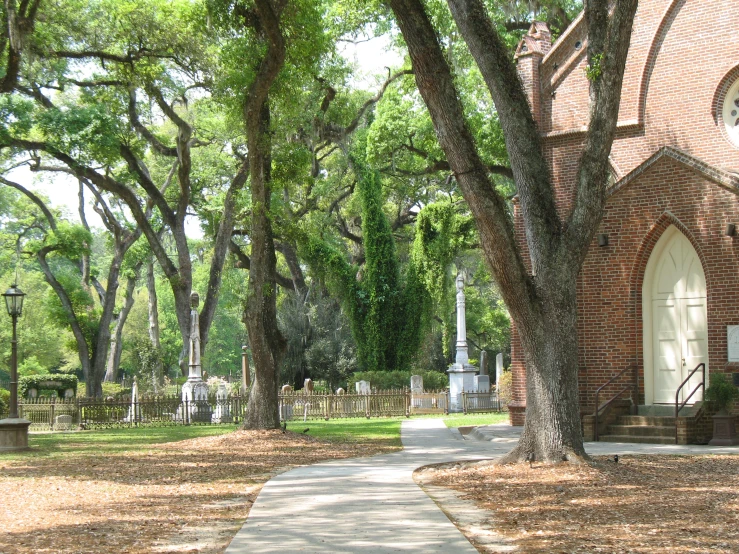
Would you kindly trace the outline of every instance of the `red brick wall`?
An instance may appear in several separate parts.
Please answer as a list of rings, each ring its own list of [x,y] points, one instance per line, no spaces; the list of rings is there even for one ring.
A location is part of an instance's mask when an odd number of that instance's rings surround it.
[[[586,412],[594,409],[594,390],[618,371],[635,363],[640,371],[640,403],[643,403],[642,288],[645,269],[653,248],[662,233],[673,223],[689,239],[701,259],[706,277],[708,316],[709,367],[713,371],[731,369],[727,363],[726,325],[739,323],[739,238],[724,236],[727,222],[739,221],[739,205],[736,194],[711,181],[670,156],[664,156],[638,177],[610,198],[599,232],[609,234],[609,245],[605,247],[591,246],[581,273],[578,304],[579,313],[581,405]]]
[[[727,222],[739,223],[739,206],[736,185],[715,182],[688,165],[693,164],[711,172],[712,167],[739,172],[739,148],[728,141],[720,117],[724,93],[739,75],[739,41],[735,40],[739,17],[736,0],[640,0],[625,76],[617,135],[611,153],[611,163],[618,181],[634,171],[610,197],[600,232],[609,234],[609,247],[591,246],[579,281],[580,399],[583,410],[593,410],[594,390],[614,373],[635,362],[642,371],[642,333],[641,290],[644,270],[655,242],[672,222],[690,239],[702,260],[707,281],[709,360],[711,370],[739,371],[726,363],[726,324],[739,324],[739,239],[723,236]],[[556,191],[557,206],[564,219],[572,205],[576,175],[588,112],[588,86],[584,73],[585,26],[576,22],[541,62],[541,116],[540,125]],[[515,329],[512,344],[512,366],[514,370],[514,397],[521,419],[511,412],[520,424],[525,403],[525,372]],[[639,167],[666,146],[688,153],[687,165],[666,154],[643,171]],[[520,217],[516,214],[517,235],[523,244]],[[581,51],[573,46],[581,40]]]

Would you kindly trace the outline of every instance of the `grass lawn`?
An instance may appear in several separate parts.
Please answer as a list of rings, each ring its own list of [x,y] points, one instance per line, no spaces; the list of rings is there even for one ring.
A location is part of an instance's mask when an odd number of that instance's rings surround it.
[[[305,429],[309,429],[307,435],[334,442],[343,443],[370,442],[378,445],[401,447],[400,432],[401,423],[405,418],[358,418],[354,419],[334,419],[327,421],[296,421],[288,422],[287,429],[301,434]]]
[[[449,414],[443,418],[447,427],[453,428],[463,426],[476,426],[496,424],[507,423],[509,422],[509,415],[506,411],[499,413],[464,414]]]
[[[379,445],[390,446],[401,446],[400,433],[401,421],[406,420],[404,416],[393,418],[376,418],[334,419],[327,421],[293,421],[288,423],[288,429],[299,433],[308,428],[307,435],[336,442],[371,442]],[[490,413],[488,414],[458,414],[419,416],[413,417],[441,418],[449,428],[462,426],[479,425],[485,425],[508,422],[508,413]]]
[[[29,445],[32,449],[31,452],[0,455],[0,460],[46,456],[58,456],[70,453],[76,455],[99,455],[107,453],[119,453],[147,449],[154,444],[161,444],[196,438],[226,434],[236,430],[237,425],[225,425],[152,427],[124,428],[58,433],[29,433]]]

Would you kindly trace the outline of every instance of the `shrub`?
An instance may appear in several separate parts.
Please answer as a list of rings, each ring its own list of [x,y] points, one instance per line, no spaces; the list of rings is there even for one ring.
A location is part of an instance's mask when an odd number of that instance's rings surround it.
[[[63,374],[43,374],[41,375],[33,375],[20,377],[18,386],[19,396],[26,396],[29,389],[36,388],[40,393],[42,389],[56,391],[61,397],[65,390],[70,388],[76,391],[78,386],[78,379],[75,375]]]
[[[10,391],[0,388],[0,415],[1,413],[3,418],[9,409]]]
[[[722,373],[711,373],[709,377],[709,386],[705,393],[705,399],[714,406],[718,413],[723,414],[727,413],[735,401],[739,396],[739,390],[728,378],[726,374]]]
[[[500,401],[502,405],[508,405],[512,400],[512,372],[509,370],[505,370],[501,375],[499,381],[499,387],[498,394]]]

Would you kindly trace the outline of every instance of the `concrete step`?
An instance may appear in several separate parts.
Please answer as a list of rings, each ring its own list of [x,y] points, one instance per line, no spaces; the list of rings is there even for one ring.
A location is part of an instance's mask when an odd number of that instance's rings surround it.
[[[637,406],[637,414],[643,416],[651,416],[674,417],[675,404],[661,404],[659,405],[641,405]],[[702,405],[702,402],[698,401],[698,402],[684,406],[680,411],[680,417],[690,417],[695,415]]]
[[[603,442],[613,442],[634,443],[657,444],[675,444],[674,434],[672,437],[650,437],[638,436],[616,435],[603,435],[598,439]]]
[[[608,434],[615,435],[635,437],[637,436],[646,437],[672,437],[674,440],[675,430],[675,426],[656,426],[634,425],[625,425],[617,424],[608,426]]]
[[[675,417],[648,416],[640,415],[626,415],[624,416],[620,416],[617,420],[617,424],[631,426],[674,426],[675,424]]]
[[[674,404],[664,405],[666,404],[656,404],[654,405],[641,405],[637,406],[637,414],[645,416],[674,416]],[[689,408],[686,405],[685,409]]]

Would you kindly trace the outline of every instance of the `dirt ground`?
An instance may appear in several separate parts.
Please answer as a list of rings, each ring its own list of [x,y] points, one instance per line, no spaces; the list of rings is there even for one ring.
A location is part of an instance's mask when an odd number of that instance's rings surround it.
[[[262,486],[271,476],[296,466],[327,460],[372,455],[396,450],[398,448],[346,443],[332,443],[296,433],[276,431],[238,431],[228,434],[157,445],[145,450],[111,454],[102,457],[71,455],[53,458],[0,459],[0,554],[57,553],[222,552],[245,520],[250,508]]]
[[[475,505],[474,523],[461,509],[457,518],[454,508],[446,513],[481,552],[514,551],[524,553],[735,553],[739,551],[739,457],[731,456],[622,456],[616,464],[612,458],[596,457],[592,466],[525,464],[502,466],[485,462],[445,465],[416,471],[416,479],[435,498],[434,490],[443,487],[464,502]]]

